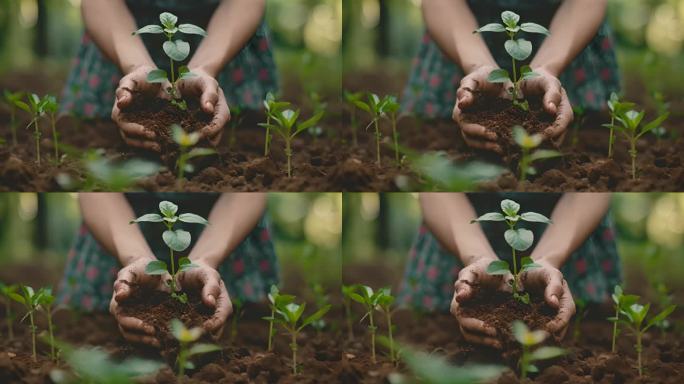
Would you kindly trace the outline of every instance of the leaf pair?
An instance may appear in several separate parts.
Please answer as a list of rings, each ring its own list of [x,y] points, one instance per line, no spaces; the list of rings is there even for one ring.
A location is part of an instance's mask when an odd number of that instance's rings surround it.
[[[543,215],[535,212],[526,212],[519,215],[520,205],[513,200],[505,199],[500,204],[503,213],[495,212],[487,213],[471,221],[471,223],[479,222],[494,221],[494,222],[503,221],[507,222],[510,228],[504,233],[504,237],[507,243],[513,248],[518,251],[525,251],[533,244],[534,238],[532,231],[522,228],[514,228],[515,224],[520,220],[528,222],[538,222],[548,224],[552,223],[550,219]]]
[[[324,115],[324,111],[320,111],[310,118],[301,123],[297,122],[300,115],[300,110],[287,109],[283,110],[273,109],[274,112],[270,115],[276,124],[267,124],[261,123],[260,126],[273,129],[281,135],[285,140],[291,140],[300,133],[312,127],[318,123]]]
[[[309,316],[300,321],[306,307],[306,303],[298,304],[290,302],[281,301],[276,308],[276,316],[275,321],[285,325],[292,331],[298,332],[307,326],[321,319],[330,309],[331,305],[329,304],[322,307]]]

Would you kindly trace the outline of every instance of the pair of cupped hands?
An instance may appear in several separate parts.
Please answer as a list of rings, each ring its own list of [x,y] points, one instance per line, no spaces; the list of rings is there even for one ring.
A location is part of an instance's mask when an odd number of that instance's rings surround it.
[[[149,257],[141,257],[123,267],[118,273],[110,303],[110,312],[115,318],[118,323],[119,329],[125,339],[129,342],[143,344],[159,348],[160,342],[156,335],[155,327],[141,319],[125,315],[120,307],[138,291],[145,291],[149,292],[155,290],[170,292],[170,288],[166,282],[171,280],[171,274],[157,275],[149,275],[145,273],[146,264],[156,259]],[[197,267],[178,273],[176,277],[177,286],[184,291],[191,291],[200,292],[202,303],[207,307],[213,309],[213,315],[202,324],[202,329],[216,340],[221,336],[225,322],[233,311],[231,300],[224,283],[216,268],[202,261],[192,260]]]
[[[502,348],[495,328],[479,319],[467,317],[461,312],[460,307],[472,299],[480,290],[512,292],[513,275],[491,275],[486,272],[488,266],[495,258],[482,257],[462,269],[455,284],[455,290],[450,309],[452,315],[456,317],[462,334],[468,342],[485,345],[498,349]],[[546,324],[545,330],[557,340],[561,340],[565,335],[570,321],[576,310],[574,301],[568,285],[559,269],[544,260],[534,260],[540,267],[523,272],[519,281],[521,287],[527,292],[543,292],[544,299],[551,308],[557,310],[556,316]]]
[[[139,65],[128,72],[120,81],[115,94],[115,100],[111,115],[112,120],[118,125],[122,137],[129,146],[160,152],[161,147],[157,140],[157,135],[153,130],[131,121],[124,120],[123,114],[136,97],[157,97],[165,99],[172,98],[167,90],[171,85],[168,81],[163,83],[148,83],[147,78],[148,73],[157,68],[150,65]],[[218,145],[222,135],[224,126],[230,119],[230,111],[225,96],[216,79],[204,70],[200,68],[194,68],[190,70],[196,75],[178,81],[177,88],[181,96],[186,99],[197,98],[202,110],[213,117],[210,123],[205,126],[199,131],[202,138],[207,140],[214,146]]]
[[[463,114],[475,103],[477,97],[485,96],[498,97],[510,99],[511,95],[509,91],[513,86],[512,82],[502,83],[492,83],[486,80],[490,73],[499,67],[488,65],[480,65],[464,76],[457,91],[457,100],[453,111],[452,118],[461,128],[462,135],[467,145],[474,148],[491,151],[502,154],[504,149],[497,143],[498,137],[495,132],[479,124],[465,121]],[[572,122],[574,117],[572,107],[566,92],[557,76],[545,68],[539,67],[534,69],[538,76],[521,81],[520,89],[524,97],[541,96],[544,110],[550,115],[555,117],[553,123],[541,133],[545,140],[551,141],[558,146],[563,140],[568,127]]]

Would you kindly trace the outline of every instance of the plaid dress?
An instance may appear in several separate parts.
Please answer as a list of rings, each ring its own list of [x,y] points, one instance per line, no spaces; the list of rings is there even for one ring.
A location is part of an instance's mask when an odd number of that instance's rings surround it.
[[[83,224],[77,234],[73,247],[69,252],[64,274],[58,288],[58,303],[83,311],[107,310],[112,296],[114,282],[121,266],[116,258],[103,249]],[[218,270],[231,296],[238,297],[244,301],[257,302],[265,299],[271,285],[278,284],[278,265],[267,218],[263,217],[252,231],[224,262],[220,265]],[[191,212],[207,217],[211,209],[218,198],[219,194],[203,194],[201,199],[197,199],[196,195],[180,193],[159,193],[133,194],[125,194],[137,216],[158,211],[158,203],[163,200],[168,200],[178,204],[180,213]],[[164,227],[158,223],[140,223],[141,229],[155,255],[159,259],[169,263],[168,250],[160,237]],[[190,232],[192,237],[192,245],[196,243],[203,228],[203,225],[179,223],[175,226]],[[186,256],[188,251],[179,254]]]
[[[414,60],[409,80],[403,93],[402,106],[405,112],[428,118],[450,118],[455,104],[457,90],[464,74],[462,70],[443,53],[427,33],[423,37],[419,51]],[[619,92],[620,80],[612,33],[607,23],[603,22],[595,36],[588,45],[570,64],[559,77],[573,106],[580,106],[589,111],[599,111],[604,109],[611,92]],[[505,10],[510,10],[520,14],[522,21],[536,22],[547,27],[562,0],[521,1],[517,0],[470,0],[469,4],[480,25],[495,22],[501,22],[500,13]],[[512,63],[504,48],[505,35],[500,33],[483,33],[482,36],[499,66],[512,73]],[[524,37],[533,43],[533,57],[544,39],[543,35],[522,33]]]
[[[81,44],[62,93],[61,112],[87,118],[106,118],[110,116],[118,83],[123,75],[117,66],[106,58],[88,35],[84,33]],[[263,99],[268,92],[277,92],[278,80],[271,42],[266,25],[262,23],[253,36],[240,53],[231,60],[219,74],[217,78],[229,105],[237,105],[244,109],[261,109]],[[159,14],[168,11],[177,15],[180,23],[192,23],[202,27],[206,27],[220,0],[197,0],[191,1],[169,0],[127,0],[126,2],[139,27],[150,24],[159,24]],[[146,34],[141,36],[151,56],[159,68],[169,71],[169,61],[161,47],[163,36]],[[201,40],[201,36],[183,34],[182,39],[190,43],[192,53],[196,50]]]
[[[402,305],[418,310],[433,311],[448,311],[454,292],[454,284],[463,265],[458,257],[445,250],[434,236],[422,225],[410,251],[398,299]],[[587,302],[602,303],[609,299],[614,286],[621,283],[621,266],[615,240],[614,225],[608,213],[589,237],[566,261],[561,270],[575,298],[581,298]],[[500,211],[499,203],[502,199],[509,198],[521,204],[521,212],[534,211],[549,217],[561,194],[506,193],[504,194],[468,194],[478,216],[488,212]],[[501,222],[482,222],[481,225],[498,257],[511,263],[511,249],[502,237],[507,225]],[[535,246],[546,228],[545,224],[525,222],[523,227],[534,232]],[[518,254],[527,257],[534,247],[529,250]]]

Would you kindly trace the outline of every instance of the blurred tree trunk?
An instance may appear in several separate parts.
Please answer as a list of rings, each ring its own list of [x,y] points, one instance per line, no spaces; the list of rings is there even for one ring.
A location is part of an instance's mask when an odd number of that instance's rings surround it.
[[[47,56],[48,50],[48,38],[47,21],[48,23],[47,5],[45,0],[37,0],[37,17],[35,29],[34,42],[34,49],[37,56],[41,58]]]
[[[376,51],[380,57],[385,57],[389,56],[390,46],[390,14],[389,9],[388,0],[379,0],[379,20],[377,28],[378,33],[376,43]]]
[[[385,193],[378,193],[379,199],[379,207],[377,221],[377,230],[376,234],[377,238],[377,244],[378,248],[384,251],[389,247],[390,231],[391,227],[390,222],[389,202]]]
[[[44,193],[37,193],[37,209],[35,221],[35,230],[34,234],[35,238],[35,244],[36,248],[39,252],[44,250],[47,248],[48,236],[48,206],[46,197]]]

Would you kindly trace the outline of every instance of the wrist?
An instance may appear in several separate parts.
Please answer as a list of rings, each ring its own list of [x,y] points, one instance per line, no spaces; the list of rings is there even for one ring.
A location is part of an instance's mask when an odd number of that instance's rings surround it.
[[[127,75],[131,73],[142,69],[148,71],[156,68],[156,66],[151,60],[149,61],[138,62],[126,64],[125,63],[121,64],[121,69],[124,75]]]
[[[188,69],[192,72],[199,75],[205,75],[216,79],[218,71],[210,65],[204,64],[199,65],[191,62],[188,65]]]
[[[542,264],[547,264],[557,269],[561,268],[568,255],[561,252],[554,251],[546,252],[538,252],[535,250],[530,257],[531,257],[533,261]]]
[[[461,253],[461,260],[465,266],[469,266],[469,265],[481,262],[489,262],[494,261],[499,259],[493,252],[485,251],[472,251]]]
[[[551,64],[539,64],[531,63],[530,68],[535,72],[552,76],[558,78],[560,74],[560,70],[555,65]]]
[[[469,75],[475,72],[482,70],[486,70],[490,71],[498,68],[497,62],[478,62],[476,63],[464,63],[462,66],[465,75]]]
[[[198,264],[205,265],[217,270],[220,264],[219,258],[208,255],[204,255],[200,256],[199,255],[195,255],[191,253],[188,257],[192,262]]]
[[[152,261],[157,259],[153,254],[149,253],[133,252],[124,252],[119,254],[118,258],[122,266],[125,267],[140,261]]]

